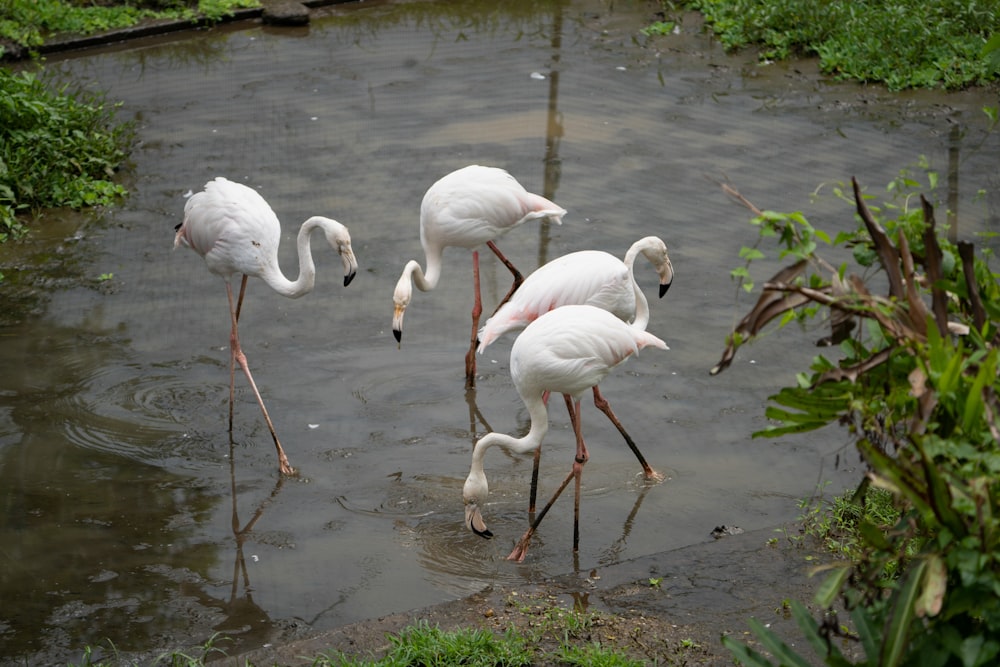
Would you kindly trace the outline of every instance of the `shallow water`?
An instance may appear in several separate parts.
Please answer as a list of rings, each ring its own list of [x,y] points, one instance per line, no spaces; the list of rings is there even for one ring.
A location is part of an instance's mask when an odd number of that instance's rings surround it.
[[[822,331],[784,331],[740,351],[731,369],[709,378],[729,329],[750,304],[728,279],[740,247],[754,241],[747,210],[727,199],[712,179],[728,180],[759,207],[801,211],[827,230],[852,226],[851,208],[830,193],[854,174],[873,192],[923,155],[943,177],[954,168],[961,237],[997,230],[997,136],[986,133],[985,94],[888,93],[819,79],[807,63],[760,66],[748,55],[726,56],[687,19],[680,35],[648,40],[637,31],[653,19],[654,3],[562,2],[365,3],[328,8],[305,29],[277,30],[246,23],[50,59],[47,67],[122,102],[121,118],[137,120],[139,145],[123,175],[133,194],[102,217],[52,213],[45,229],[24,244],[0,250],[5,305],[0,386],[0,653],[5,664],[79,661],[85,645],[136,656],[203,642],[217,631],[234,637],[229,653],[464,595],[493,583],[531,581],[700,542],[720,523],[756,530],[796,518],[800,498],[850,487],[861,473],[845,432],[833,431],[777,440],[753,440],[768,395],[804,368]],[[498,243],[523,272],[574,249],[601,248],[620,256],[639,237],[656,233],[668,243],[677,278],[666,298],[652,301],[651,331],[668,341],[671,351],[646,350],[603,382],[602,389],[664,482],[649,486],[613,427],[585,401],[583,419],[592,458],[585,472],[580,553],[571,554],[571,505],[563,499],[543,523],[523,565],[503,560],[524,528],[530,461],[492,450],[486,461],[491,490],[487,518],[497,538],[485,542],[463,529],[461,491],[473,442],[491,429],[521,434],[528,420],[507,374],[508,337],[481,355],[478,388],[464,390],[462,359],[469,335],[470,253],[449,249],[439,289],[413,297],[400,350],[390,334],[392,288],[406,259],[421,258],[417,217],[422,192],[439,176],[472,162],[505,167],[527,187],[570,210],[562,226],[527,224]],[[284,221],[282,267],[295,275],[294,235],[301,220],[316,213],[348,224],[360,266],[358,278],[344,289],[339,261],[326,248],[314,248],[319,273],[315,293],[289,301],[252,282],[240,324],[244,349],[298,477],[279,480],[271,438],[241,378],[234,432],[227,435],[228,327],[224,286],[192,251],[170,249],[187,194],[219,174],[257,187]],[[563,409],[556,403],[542,461],[543,497],[570,469],[574,441]],[[509,286],[507,271],[482,252],[485,308],[490,311]],[[655,295],[655,276],[642,265],[638,277],[648,295]]]

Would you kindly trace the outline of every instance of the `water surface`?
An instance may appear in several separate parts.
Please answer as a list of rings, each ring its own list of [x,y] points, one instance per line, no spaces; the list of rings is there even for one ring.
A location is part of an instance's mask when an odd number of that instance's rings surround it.
[[[84,647],[114,644],[123,655],[150,655],[226,633],[234,652],[465,595],[490,584],[524,582],[573,571],[593,572],[626,559],[701,542],[717,524],[763,529],[796,518],[799,499],[852,486],[862,474],[845,432],[833,431],[777,440],[754,440],[768,395],[804,368],[822,331],[787,331],[745,348],[724,375],[709,378],[728,331],[749,305],[728,277],[740,247],[754,241],[747,210],[727,199],[714,181],[727,179],[762,209],[801,210],[820,228],[852,227],[852,209],[830,193],[854,174],[874,192],[923,155],[940,174],[954,173],[962,239],[997,228],[997,137],[987,133],[982,94],[905,93],[821,80],[807,63],[758,65],[750,55],[727,56],[687,18],[679,35],[649,40],[638,30],[654,19],[655,3],[571,1],[362,3],[325,9],[308,28],[275,31],[249,22],[51,59],[47,67],[123,103],[120,117],[137,121],[139,143],[123,175],[133,194],[101,217],[51,213],[45,230],[24,244],[0,250],[5,275],[0,388],[0,652],[3,664],[79,661]],[[563,499],[544,522],[523,565],[503,560],[524,526],[530,460],[490,451],[490,542],[463,529],[461,491],[473,442],[491,429],[520,435],[528,421],[506,371],[511,339],[499,340],[481,358],[477,390],[462,386],[471,301],[469,252],[451,249],[439,289],[413,297],[401,350],[390,334],[392,288],[406,260],[420,258],[417,209],[424,190],[439,177],[470,162],[499,166],[569,210],[562,226],[527,224],[498,245],[524,272],[566,252],[597,247],[621,256],[634,240],[653,233],[667,241],[677,276],[667,297],[656,301],[654,273],[641,265],[638,278],[653,302],[650,329],[669,343],[671,351],[644,350],[601,386],[664,483],[648,486],[614,428],[585,401],[583,419],[592,458],[584,474],[584,530],[578,555],[571,554],[571,502]],[[294,236],[301,221],[317,213],[348,224],[360,266],[356,281],[344,289],[339,261],[327,248],[314,248],[319,274],[314,294],[288,301],[254,281],[240,322],[245,351],[298,477],[279,480],[272,443],[247,385],[240,381],[233,437],[227,433],[228,325],[224,287],[189,250],[170,251],[186,195],[219,174],[257,187],[283,220],[282,268],[295,275]],[[569,471],[573,435],[558,401],[542,458],[543,496]],[[484,298],[489,311],[510,286],[507,271],[482,253]]]

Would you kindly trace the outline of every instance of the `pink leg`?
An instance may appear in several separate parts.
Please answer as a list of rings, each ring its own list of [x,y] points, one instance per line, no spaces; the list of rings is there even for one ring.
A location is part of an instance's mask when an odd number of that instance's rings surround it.
[[[502,306],[506,303],[523,282],[523,276],[519,271],[505,256],[498,248],[493,241],[488,241],[487,245],[507,268],[512,273],[514,280],[512,286],[508,292],[498,305],[494,313]]]
[[[285,475],[291,475],[295,474],[280,443],[261,396],[251,374],[246,357],[242,351],[238,337],[237,310],[233,308],[233,299],[231,287],[227,281],[227,293],[229,300],[232,322],[231,345],[233,359],[239,364],[246,376],[258,402],[276,447],[280,472]]]
[[[232,433],[234,408],[236,352],[235,348],[231,344],[230,349],[230,385],[229,408],[229,432]],[[239,318],[249,276],[243,275],[239,297],[236,306],[234,320],[231,331],[231,342],[236,333],[236,324]],[[233,313],[232,298],[229,282],[227,280],[227,293],[229,293],[229,298],[230,312]]]
[[[477,347],[479,322],[482,311],[482,304],[480,287],[479,264],[479,260],[478,251],[474,250],[472,254],[473,260],[473,272],[475,297],[473,309],[471,314],[472,320],[472,326],[470,346],[465,358],[466,376],[466,389],[473,388],[475,384],[476,360],[475,356]]]
[[[616,427],[638,460],[643,470],[646,479],[659,481],[663,479],[663,475],[653,470],[649,465],[634,442],[615,415],[612,410],[608,401],[604,398],[597,385],[593,387],[594,405],[607,416]]]
[[[569,396],[565,396],[565,400],[577,440],[577,449],[574,461],[573,472],[575,479],[574,522],[573,553],[578,552],[579,538],[579,521],[581,490],[581,481],[583,467],[589,459],[589,454],[582,436],[582,431],[580,407],[580,401],[576,401],[575,408]]]

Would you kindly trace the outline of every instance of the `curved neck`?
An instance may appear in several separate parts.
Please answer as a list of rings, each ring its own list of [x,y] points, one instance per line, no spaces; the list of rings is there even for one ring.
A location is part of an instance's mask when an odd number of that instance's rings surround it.
[[[292,298],[298,298],[312,291],[315,283],[315,267],[311,252],[311,231],[317,227],[326,228],[326,219],[319,217],[312,217],[303,223],[297,236],[297,251],[299,266],[299,273],[296,280],[292,281],[285,277],[275,261],[272,269],[261,274],[261,278],[273,289],[281,295]]]
[[[420,290],[425,292],[435,289],[440,279],[442,264],[442,249],[434,247],[425,247],[426,271],[422,268],[416,260],[410,260],[405,266],[401,278],[408,280],[412,278],[413,284]]]
[[[631,246],[625,255],[624,262],[628,270],[631,283],[636,303],[636,313],[631,325],[632,326],[641,330],[645,330],[648,324],[650,316],[648,301],[636,282],[634,274],[634,261],[640,250],[639,244],[637,243]]]
[[[527,434],[521,438],[517,438],[498,432],[491,432],[476,442],[473,452],[471,474],[484,475],[483,462],[485,453],[491,446],[498,445],[517,454],[524,454],[535,451],[540,445],[548,429],[548,416],[546,407],[540,396],[529,398],[522,398],[529,412],[530,420],[530,428]]]

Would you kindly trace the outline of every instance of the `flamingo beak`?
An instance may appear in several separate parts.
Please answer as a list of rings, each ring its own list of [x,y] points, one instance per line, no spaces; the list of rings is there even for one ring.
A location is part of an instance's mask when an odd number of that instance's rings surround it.
[[[403,318],[405,310],[405,306],[397,305],[394,306],[394,313],[392,326],[393,330],[393,334],[399,346],[401,347],[402,329]]]
[[[486,539],[493,538],[493,533],[487,527],[477,504],[473,502],[465,505],[465,520],[466,524],[473,533]]]
[[[357,268],[357,261],[351,247],[347,246],[341,250],[340,254],[344,269],[344,287],[348,286],[356,276]]]
[[[659,297],[662,298],[671,286],[673,278],[673,271],[672,264],[668,257],[658,271],[660,279],[659,292]]]

